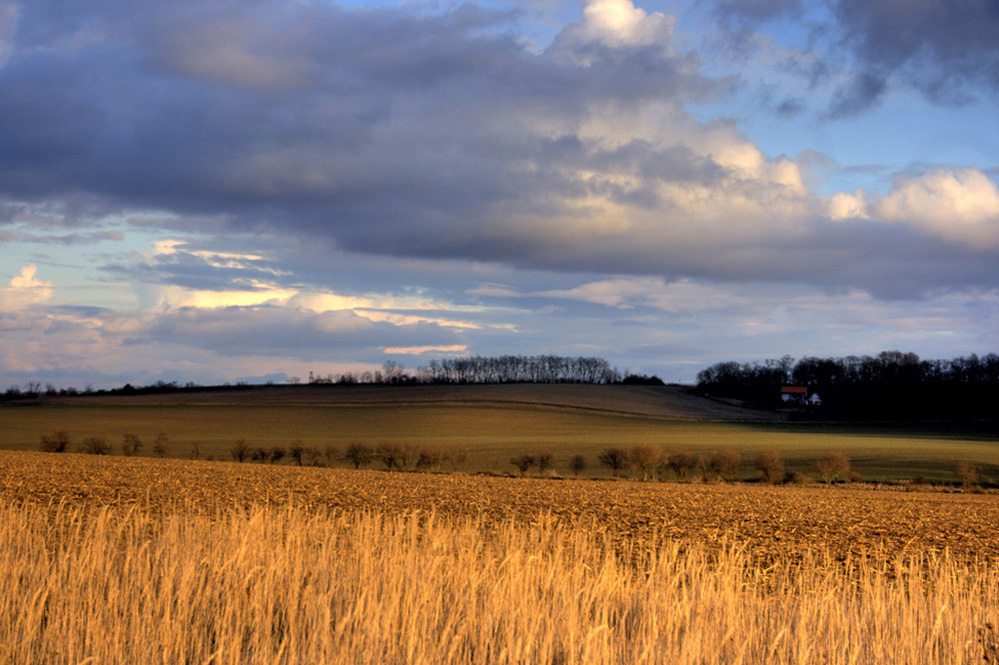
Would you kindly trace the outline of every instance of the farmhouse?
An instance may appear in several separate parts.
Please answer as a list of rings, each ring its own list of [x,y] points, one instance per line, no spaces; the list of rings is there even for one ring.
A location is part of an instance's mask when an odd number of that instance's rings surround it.
[[[781,401],[789,405],[814,406],[820,406],[822,403],[821,397],[817,393],[809,391],[809,388],[802,386],[782,386],[780,395]]]
[[[799,386],[782,386],[781,391],[781,401],[786,403],[801,404],[805,404],[808,397],[808,391],[807,387]]]

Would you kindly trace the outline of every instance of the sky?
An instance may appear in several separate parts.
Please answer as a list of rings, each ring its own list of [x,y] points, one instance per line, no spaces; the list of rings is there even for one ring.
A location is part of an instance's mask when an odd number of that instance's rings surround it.
[[[999,351],[999,7],[995,0],[598,0],[364,1],[290,0],[0,0],[0,388],[32,382],[68,387],[272,381],[377,368],[389,359],[413,369],[441,357],[502,354],[600,356],[622,370],[688,383],[715,361],[872,354],[896,349],[935,359]]]

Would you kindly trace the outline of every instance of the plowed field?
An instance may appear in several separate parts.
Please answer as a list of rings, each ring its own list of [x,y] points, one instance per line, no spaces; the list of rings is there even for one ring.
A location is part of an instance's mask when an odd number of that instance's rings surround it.
[[[138,509],[156,511],[174,507],[210,511],[235,505],[288,504],[313,510],[360,509],[394,513],[433,510],[439,514],[481,516],[489,522],[553,520],[586,526],[623,545],[639,547],[654,534],[695,542],[716,543],[740,541],[760,557],[816,550],[828,551],[835,559],[870,553],[941,552],[946,549],[961,559],[990,558],[999,550],[999,495],[813,487],[770,487],[751,485],[651,483],[579,480],[497,478],[459,474],[445,475],[274,466],[0,451],[0,501],[78,505],[135,505]]]

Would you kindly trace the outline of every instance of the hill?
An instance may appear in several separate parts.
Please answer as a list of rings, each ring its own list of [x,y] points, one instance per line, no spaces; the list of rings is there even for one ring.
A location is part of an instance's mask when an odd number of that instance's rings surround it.
[[[865,479],[898,481],[920,477],[953,482],[959,461],[978,469],[982,482],[993,483],[999,476],[999,434],[992,428],[969,423],[841,423],[791,422],[784,413],[750,409],[694,395],[682,386],[585,385],[581,384],[505,384],[497,385],[356,385],[242,386],[193,390],[51,397],[0,406],[0,449],[37,450],[42,436],[59,430],[68,434],[71,452],[85,449],[87,441],[99,440],[117,454],[128,436],[142,441],[139,455],[157,454],[152,442],[164,439],[166,456],[229,460],[238,441],[252,451],[288,451],[303,447],[319,454],[308,461],[345,466],[343,454],[352,444],[401,446],[412,452],[430,448],[453,452],[464,460],[453,465],[458,470],[512,472],[511,459],[524,454],[552,453],[555,473],[571,474],[570,459],[577,454],[588,460],[588,474],[610,475],[597,461],[601,452],[613,447],[628,450],[640,446],[704,455],[725,449],[742,455],[741,477],[756,477],[755,461],[764,450],[779,450],[789,470],[813,473],[816,459],[831,452],[845,453]]]
[[[216,388],[147,394],[102,394],[45,398],[41,401],[47,405],[108,407],[115,406],[255,406],[320,407],[454,405],[477,406],[521,406],[684,421],[775,422],[786,420],[783,414],[737,406],[696,395],[685,385],[656,386],[571,384],[536,384],[439,385],[313,385]]]

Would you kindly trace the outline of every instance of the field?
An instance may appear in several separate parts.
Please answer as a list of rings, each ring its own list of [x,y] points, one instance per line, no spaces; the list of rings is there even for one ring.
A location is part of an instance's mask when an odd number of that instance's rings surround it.
[[[831,663],[996,663],[994,624],[999,620],[999,502],[994,494],[882,491],[869,489],[484,477],[0,451],[0,663],[192,663],[294,665],[309,663]]]
[[[77,443],[88,437],[105,437],[113,447],[119,446],[125,434],[135,434],[146,443],[143,454],[151,455],[151,443],[160,432],[169,437],[169,456],[227,459],[232,441],[239,438],[256,447],[288,447],[297,442],[321,451],[329,445],[341,451],[354,442],[376,445],[389,442],[416,448],[431,445],[468,453],[460,470],[512,473],[511,456],[546,451],[553,453],[556,473],[568,474],[568,459],[583,454],[590,462],[586,475],[609,475],[595,463],[599,452],[611,446],[626,448],[642,445],[694,452],[733,449],[743,454],[742,479],[754,478],[753,460],[764,450],[779,450],[790,468],[814,473],[814,460],[830,451],[847,453],[855,469],[868,481],[902,481],[917,478],[954,483],[956,465],[963,461],[978,467],[985,482],[999,482],[999,435],[993,430],[937,425],[920,429],[852,427],[787,422],[778,414],[749,410],[691,396],[679,389],[623,386],[428,386],[400,388],[361,386],[342,389],[305,386],[262,390],[120,397],[85,397],[49,400],[38,405],[0,408],[0,449],[37,450],[41,434],[65,429]]]
[[[989,485],[999,481],[999,441],[989,426],[933,424],[912,428],[789,422],[781,413],[756,412],[691,396],[680,389],[594,386],[536,386],[320,389],[310,388],[59,399],[0,408],[0,511],[0,665],[174,663],[215,665],[512,664],[922,664],[999,663],[999,495]],[[596,463],[598,453],[609,447],[742,452],[739,480],[756,480],[755,461],[764,450],[779,450],[790,468],[814,473],[815,459],[828,452],[844,452],[868,482],[829,485],[704,482],[643,482],[613,477]],[[353,442],[465,451],[467,458],[433,473],[354,469],[333,454],[306,465],[227,462],[235,438],[259,448],[303,446],[341,452]],[[77,445],[87,437],[105,437],[116,449],[128,433],[146,442],[139,456],[38,453],[41,434],[68,431]],[[512,478],[511,456],[550,450],[555,468]],[[956,463],[976,465],[987,488],[954,492]],[[570,455],[585,455],[590,464],[577,479],[566,466]],[[151,443],[161,432],[168,442],[166,459],[151,458]],[[903,481],[917,476],[943,481],[932,492]]]

